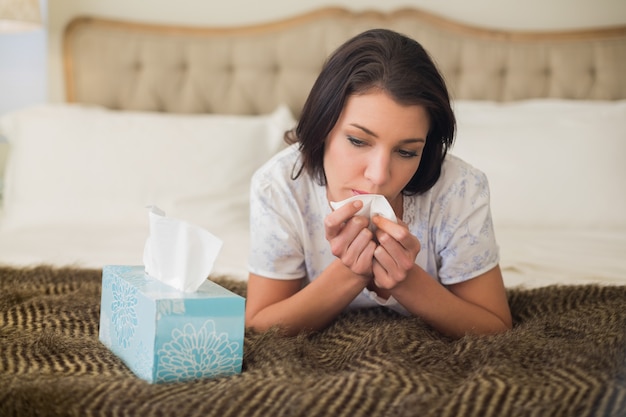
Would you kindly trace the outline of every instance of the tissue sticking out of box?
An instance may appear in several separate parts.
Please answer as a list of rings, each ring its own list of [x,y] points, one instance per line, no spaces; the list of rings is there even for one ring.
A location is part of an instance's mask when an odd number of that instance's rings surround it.
[[[368,217],[371,220],[373,216],[378,215],[397,223],[397,219],[392,207],[384,196],[377,194],[363,194],[359,195],[356,195],[347,199],[337,202],[330,202],[331,207],[336,210],[346,204],[359,200],[363,202],[363,206],[356,214],[356,215]],[[373,232],[376,228],[371,221],[369,227]]]
[[[149,206],[149,236],[144,247],[143,260],[146,273],[151,277],[183,292],[195,292],[210,274],[222,246],[222,241],[201,227],[173,218],[168,218],[162,210],[155,206]]]

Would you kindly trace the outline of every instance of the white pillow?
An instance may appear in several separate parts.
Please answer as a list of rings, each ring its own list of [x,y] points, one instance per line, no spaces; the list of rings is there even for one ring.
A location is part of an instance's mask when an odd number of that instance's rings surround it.
[[[495,223],[500,225],[523,226],[626,227],[626,166],[624,159],[626,152],[626,101],[596,101],[530,100],[508,103],[457,101],[454,105],[458,123],[458,134],[452,152],[486,173],[490,182],[492,210]]]
[[[249,181],[254,171],[283,146],[283,134],[296,123],[288,109],[282,105],[273,114],[257,116],[213,115],[180,115],[145,112],[124,112],[95,107],[61,104],[37,106],[6,115],[0,121],[0,129],[9,140],[10,150],[7,165],[3,227],[10,229],[69,224],[130,225],[147,224],[148,215],[145,206],[155,204],[162,208],[167,214],[202,226],[213,232],[235,224],[248,224]]]

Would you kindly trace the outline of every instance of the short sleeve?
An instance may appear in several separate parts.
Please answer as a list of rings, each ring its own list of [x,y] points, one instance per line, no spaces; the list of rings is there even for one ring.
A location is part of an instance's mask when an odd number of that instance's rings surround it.
[[[445,286],[465,281],[480,275],[495,267],[499,261],[499,250],[495,237],[490,207],[490,196],[488,180],[484,173],[468,165],[460,167],[453,181],[439,198],[435,207],[439,214],[436,250],[440,261],[439,274],[439,279]]]
[[[277,279],[297,279],[306,276],[304,253],[298,231],[301,220],[298,215],[299,211],[294,199],[289,197],[289,191],[281,180],[267,171],[257,171],[252,179],[250,198],[250,238],[249,271],[260,276]]]

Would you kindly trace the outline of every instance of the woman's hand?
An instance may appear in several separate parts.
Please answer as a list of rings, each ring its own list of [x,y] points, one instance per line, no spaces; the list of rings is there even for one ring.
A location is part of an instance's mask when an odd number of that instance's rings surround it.
[[[376,244],[373,239],[373,233],[368,229],[369,219],[363,216],[354,216],[362,207],[363,203],[360,201],[356,201],[351,204],[347,204],[337,209],[326,217],[324,223],[326,234],[326,239],[330,242],[331,251],[343,264],[356,274],[370,279],[373,274],[372,268]]]
[[[374,262],[373,266],[374,284],[378,287],[384,289],[391,290],[399,283],[406,279],[411,269],[415,267],[415,260],[421,248],[420,242],[415,236],[410,233],[406,224],[399,220],[397,224],[381,216],[374,216],[373,221],[377,228],[376,233],[376,238],[379,244],[374,251]]]

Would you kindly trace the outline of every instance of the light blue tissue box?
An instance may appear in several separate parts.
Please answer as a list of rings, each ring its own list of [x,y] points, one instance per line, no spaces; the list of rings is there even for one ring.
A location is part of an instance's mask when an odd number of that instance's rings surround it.
[[[184,293],[146,275],[143,266],[103,266],[99,339],[114,353],[139,377],[151,383],[188,381],[203,378],[233,375],[241,372],[243,356],[245,299],[209,280],[203,283],[195,293]]]

